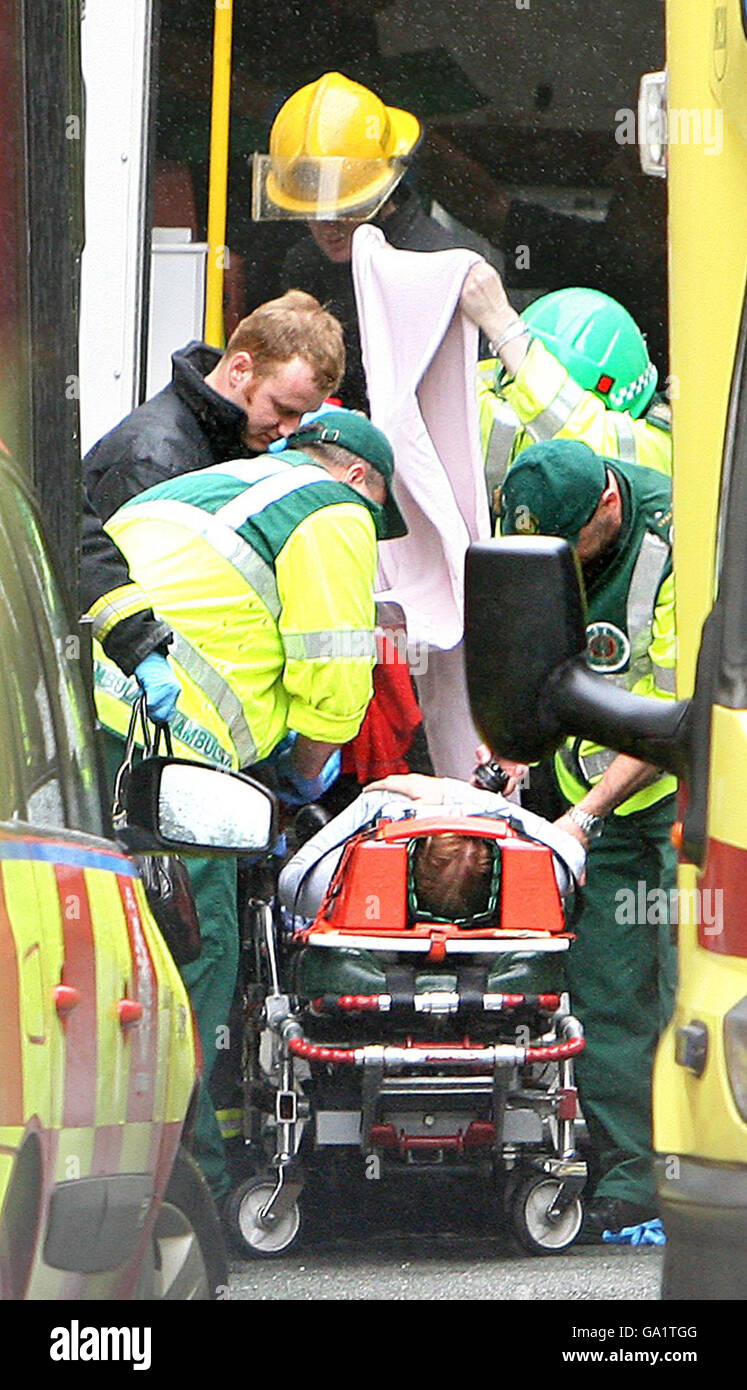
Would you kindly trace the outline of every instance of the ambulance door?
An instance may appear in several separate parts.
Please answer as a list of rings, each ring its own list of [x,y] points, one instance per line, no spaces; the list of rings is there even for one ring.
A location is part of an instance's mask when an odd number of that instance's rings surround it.
[[[3,991],[10,1056],[16,1058],[18,1093],[0,1123],[26,1123],[32,1116],[45,1131],[60,1122],[59,1097],[62,1082],[63,1058],[52,993],[61,973],[62,939],[59,909],[44,913],[40,903],[38,885],[40,866],[43,878],[53,873],[51,866],[41,863],[36,826],[64,825],[64,804],[58,772],[54,730],[47,691],[35,653],[38,637],[31,619],[25,590],[10,537],[12,523],[7,506],[11,487],[3,478],[3,505],[0,514],[0,648],[5,656],[0,669],[0,716],[2,720],[3,776],[0,791],[0,931],[3,941],[4,976]]]
[[[4,866],[4,877],[13,890],[13,922],[24,972],[23,1008],[40,1007],[46,1024],[43,1034],[54,1055],[35,1068],[33,1087],[52,1087],[44,1121],[56,1129],[79,1131],[71,1151],[76,1162],[67,1165],[60,1152],[56,1169],[59,1180],[79,1176],[92,1169],[94,1131],[99,1124],[121,1125],[127,1114],[129,1055],[117,1008],[129,989],[132,961],[117,868],[132,869],[103,839],[105,822],[89,712],[81,677],[80,642],[64,608],[44,549],[32,503],[8,473],[4,486],[0,531],[4,576],[11,600],[3,604],[4,649],[10,656],[4,668],[8,713],[6,733],[11,733],[18,770],[18,794],[13,816],[19,824],[13,862]]]

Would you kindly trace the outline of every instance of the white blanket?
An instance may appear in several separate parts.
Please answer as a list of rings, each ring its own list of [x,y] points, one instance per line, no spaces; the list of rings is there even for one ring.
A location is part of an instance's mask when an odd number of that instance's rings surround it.
[[[409,528],[409,536],[380,546],[381,599],[397,602],[405,611],[409,638],[445,649],[455,646],[463,633],[464,556],[469,540],[489,538],[490,522],[475,392],[478,329],[458,309],[459,296],[469,268],[480,259],[474,252],[459,249],[425,253],[397,250],[387,243],[381,230],[366,224],[353,237],[353,272],[363,357],[372,419],[391,440],[396,459],[395,494]]]
[[[462,286],[470,267],[481,259],[474,252],[460,249],[423,253],[399,250],[388,245],[381,230],[364,224],[353,237],[353,274],[371,417],[390,439],[395,455],[394,492],[409,529],[409,536],[380,545],[378,602],[398,605],[404,613],[408,643],[419,648],[415,669],[428,669],[417,681],[430,753],[436,774],[467,778],[474,765],[478,738],[469,714],[462,653],[465,553],[470,540],[490,538],[490,522],[475,391],[477,328],[457,308]]]

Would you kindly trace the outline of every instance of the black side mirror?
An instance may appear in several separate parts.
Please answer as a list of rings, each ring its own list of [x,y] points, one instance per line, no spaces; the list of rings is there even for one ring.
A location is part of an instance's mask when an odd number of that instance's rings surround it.
[[[553,674],[569,660],[586,652],[586,611],[575,554],[566,543],[553,538],[517,536],[469,546],[466,562],[465,643],[468,689],[474,719],[481,734],[494,752],[518,761],[536,762],[549,756],[562,740],[564,729],[557,711],[543,705],[542,697]]]
[[[586,660],[586,613],[580,568],[574,552],[563,539],[515,536],[470,546],[466,559],[465,649],[469,697],[476,726],[494,753],[519,761],[534,762],[551,755],[566,735],[578,734],[687,778],[690,764],[688,717],[690,701],[671,702],[632,695],[589,670]]]
[[[243,774],[178,758],[149,757],[135,766],[130,772],[124,791],[124,803],[128,823],[118,835],[135,850],[141,852],[156,847],[173,853],[246,855],[266,852],[274,843],[277,832],[277,804],[270,790]],[[147,834],[152,843],[143,842],[142,831]]]

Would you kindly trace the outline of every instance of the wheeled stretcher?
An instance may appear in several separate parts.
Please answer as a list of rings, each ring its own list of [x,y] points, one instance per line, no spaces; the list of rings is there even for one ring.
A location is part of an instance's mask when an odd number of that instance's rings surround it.
[[[245,1254],[274,1256],[288,1249],[301,1229],[299,1198],[307,1168],[345,1150],[377,1165],[377,1177],[419,1168],[471,1174],[497,1184],[512,1232],[525,1248],[538,1254],[566,1250],[580,1231],[586,1167],[576,1154],[573,1059],[585,1047],[581,1026],[571,1013],[563,977],[563,958],[571,943],[550,849],[514,830],[508,822],[483,816],[382,821],[348,842],[315,920],[280,930],[268,902],[253,904],[247,948],[251,962],[245,994],[245,1137],[266,1166],[234,1192],[229,1211],[234,1234]],[[419,909],[413,886],[413,851],[422,837],[456,834],[486,839],[494,860],[488,909],[477,917],[453,922],[435,920]]]

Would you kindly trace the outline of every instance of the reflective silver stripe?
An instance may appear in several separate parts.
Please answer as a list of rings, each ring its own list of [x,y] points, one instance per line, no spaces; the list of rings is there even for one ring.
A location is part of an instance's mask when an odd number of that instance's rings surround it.
[[[375,633],[371,630],[322,631],[309,633],[285,634],[282,639],[287,660],[321,659],[330,660],[352,660],[373,659],[376,655]]]
[[[501,486],[505,478],[513,446],[517,433],[522,427],[518,417],[508,404],[497,398],[493,410],[493,419],[485,453],[485,468],[487,485],[490,499],[496,487]]]
[[[558,750],[558,755],[568,772],[577,780],[580,772],[587,783],[591,784],[593,778],[603,776],[609,767],[618,755],[616,751],[608,749],[602,749],[595,753],[591,753],[584,756],[574,752],[573,747],[564,743]]]
[[[645,657],[647,667],[650,671],[650,659],[646,653],[650,641],[656,596],[670,555],[669,547],[662,539],[647,531],[640,548],[629,587],[626,608],[626,620],[628,635],[631,646],[631,669]],[[636,672],[636,679],[641,678]]]
[[[175,500],[156,500],[133,505],[127,510],[139,519],[175,524],[203,539],[236,569],[261,599],[275,620],[279,617],[281,607],[274,570],[230,526],[198,507]]]
[[[635,402],[636,398],[653,382],[655,382],[657,374],[654,364],[649,362],[643,372],[634,380],[629,382],[626,386],[611,390],[609,394],[609,400],[613,409],[625,409],[629,405]]]
[[[120,597],[110,596],[107,600],[91,619],[91,631],[94,638],[102,642],[114,626],[125,618],[150,607],[150,602],[138,586],[131,584],[123,587],[119,590]]]
[[[526,429],[537,442],[551,439],[565,426],[570,415],[583,398],[584,393],[581,387],[569,377],[563,384],[550,404],[529,422],[524,425]]]
[[[300,465],[296,467],[286,464],[280,472],[275,473],[253,484],[219,509],[215,515],[217,520],[231,527],[240,527],[250,516],[256,516],[275,502],[307,486],[321,483],[334,484],[335,480],[322,466]]]
[[[591,782],[594,778],[603,776],[612,763],[618,755],[614,750],[605,749],[597,753],[593,753],[583,756],[579,754],[578,759],[581,769],[587,781]]]
[[[250,459],[243,458],[226,461],[210,467],[207,471],[211,473],[233,477],[248,484],[256,482],[286,469],[289,465],[280,456],[267,454],[256,458]]]
[[[617,435],[617,455],[623,462],[637,462],[635,434],[632,421],[627,415],[618,414],[613,421]]]
[[[676,694],[676,669],[673,667],[663,667],[652,662],[652,667],[655,683],[657,688],[667,693]]]
[[[177,709],[170,721],[170,728],[173,737],[188,747],[201,759],[230,767],[232,760],[230,752],[222,747],[213,733]],[[94,678],[96,691],[131,706],[141,691],[135,677],[128,678],[116,669],[96,660],[94,664]],[[99,711],[99,717],[106,726],[124,736],[126,728],[126,720],[123,728],[118,729],[116,721],[112,724],[107,723],[107,716]]]
[[[256,760],[256,747],[239,698],[211,665],[179,634],[175,632],[171,648],[171,652],[175,660],[195,683],[214,707],[227,726],[237,753],[240,767],[246,766]]]

